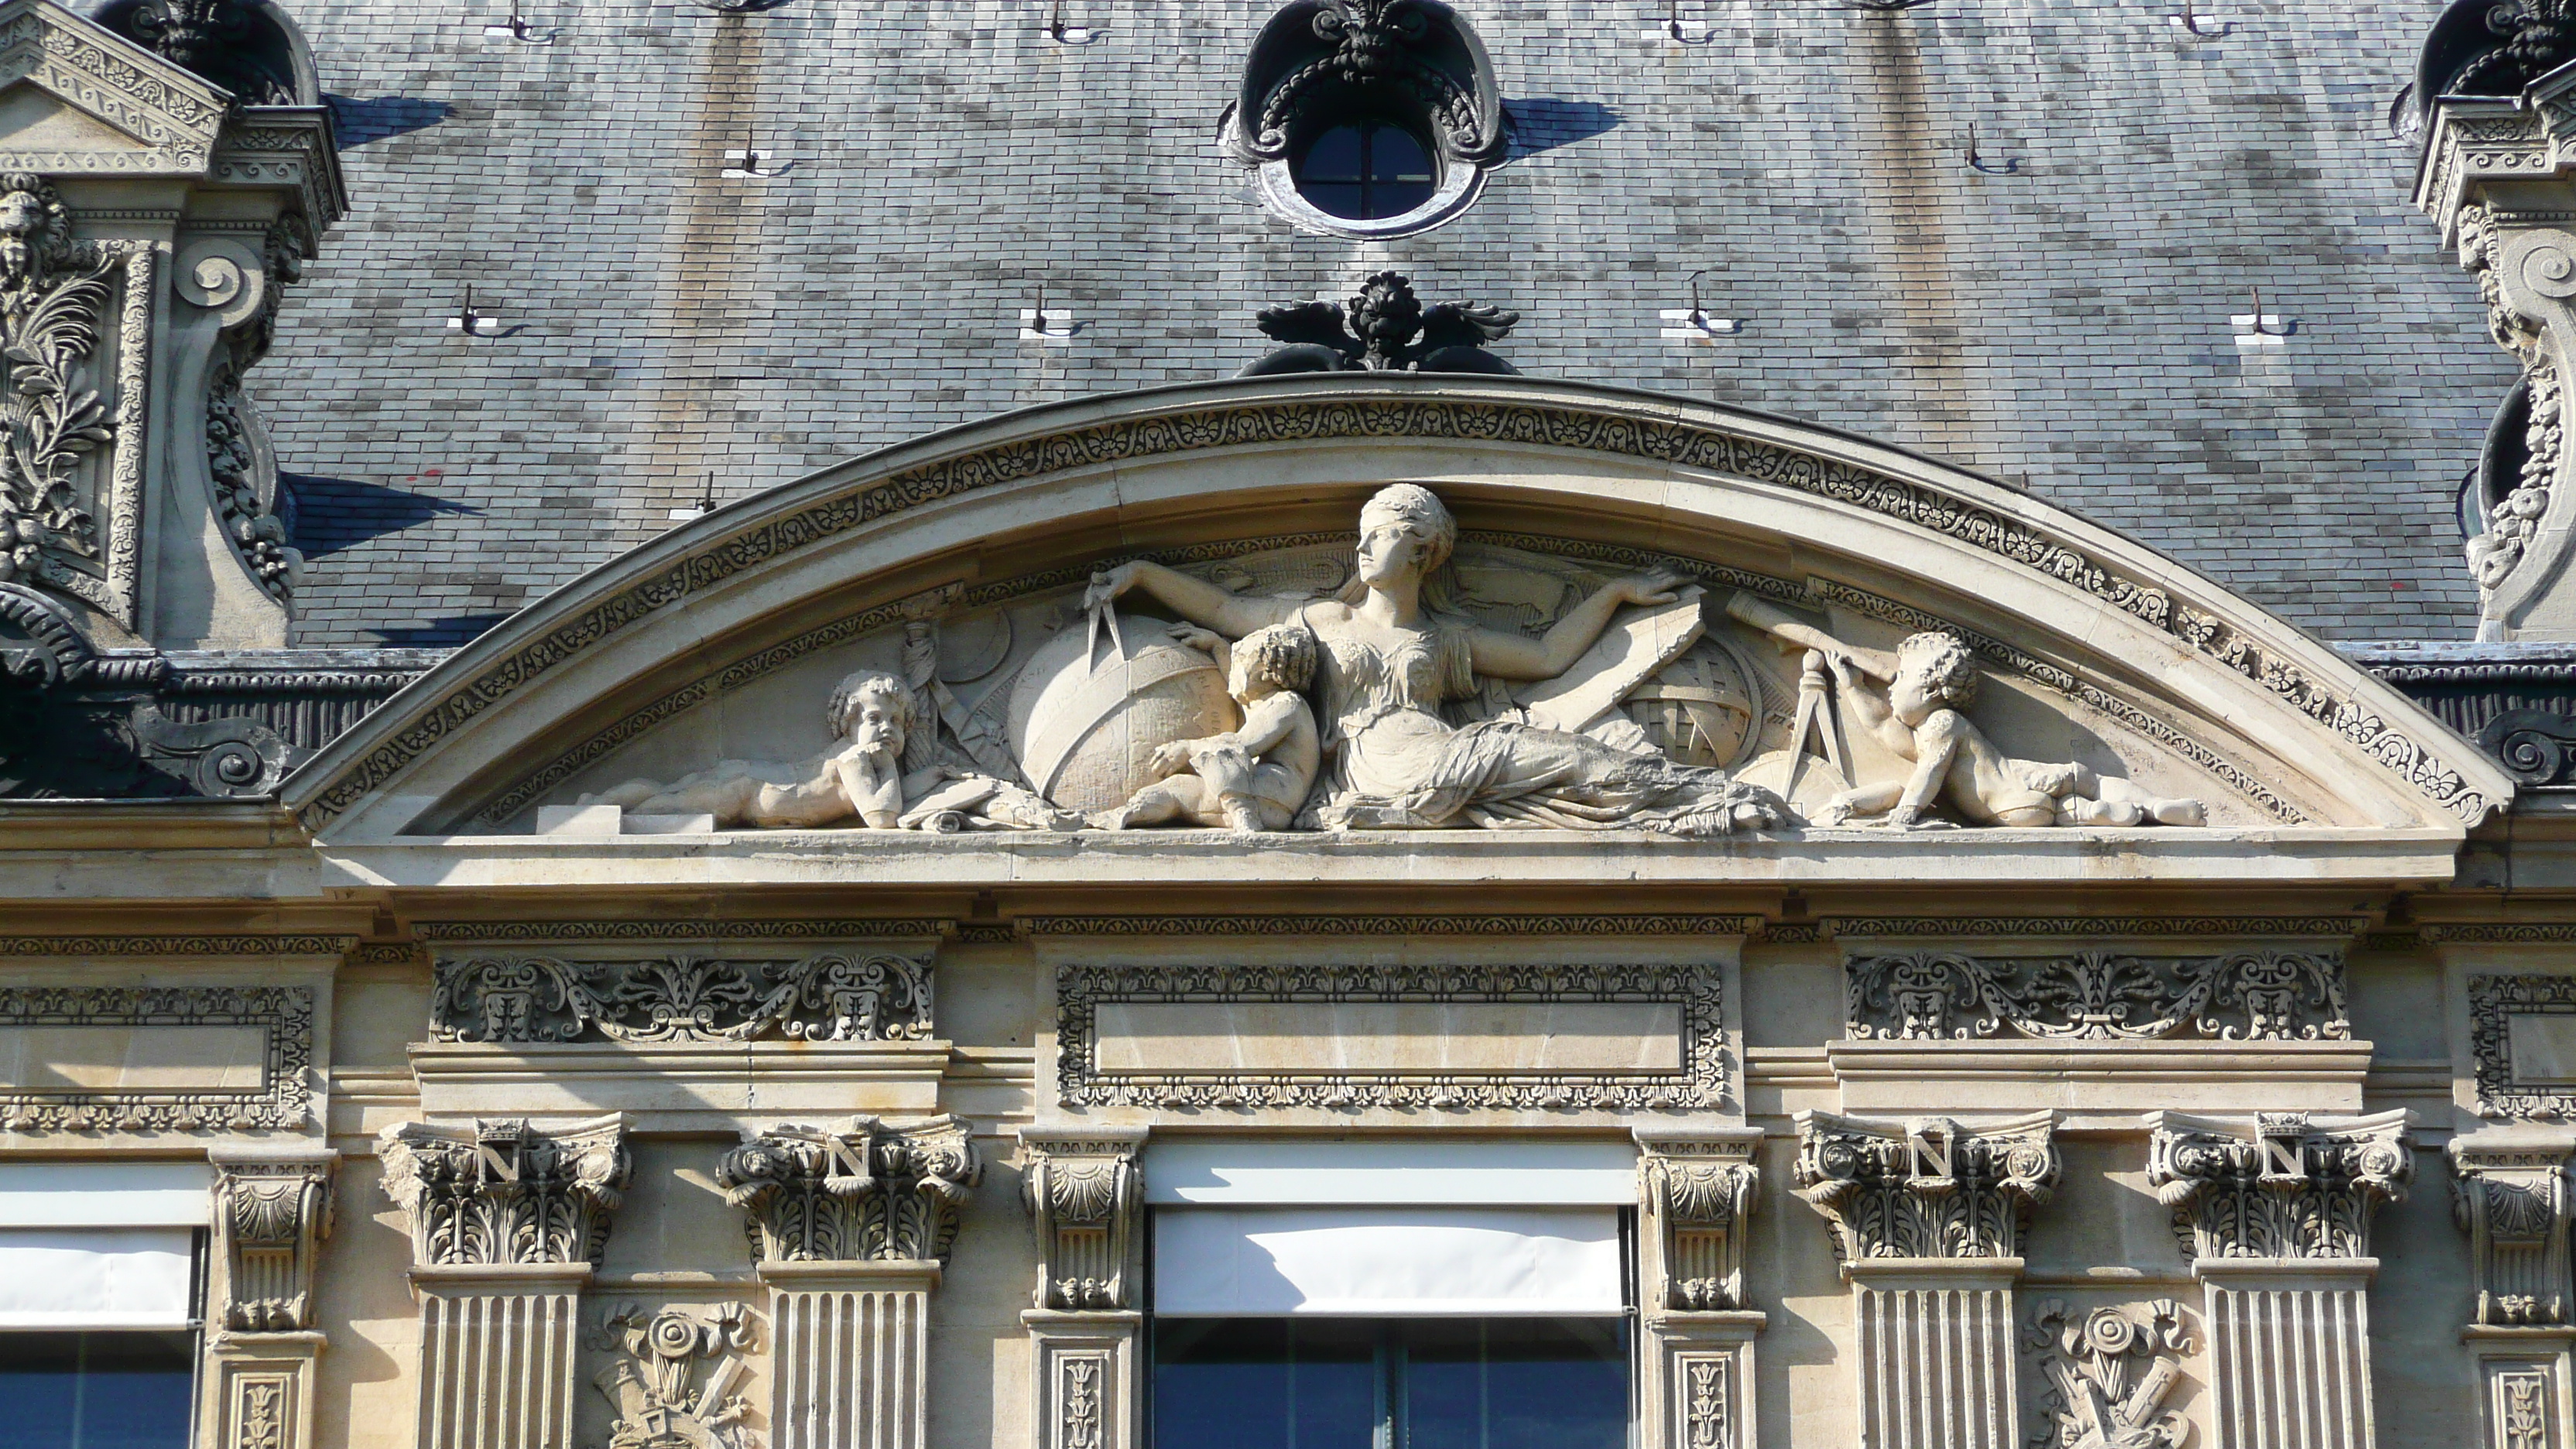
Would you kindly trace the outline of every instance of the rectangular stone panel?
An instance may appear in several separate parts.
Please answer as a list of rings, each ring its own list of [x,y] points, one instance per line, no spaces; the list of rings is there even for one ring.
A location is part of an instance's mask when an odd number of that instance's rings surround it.
[[[2508,1018],[2513,1077],[2518,1085],[2576,1085],[2576,1014],[2515,1014]]]
[[[1098,1008],[1098,1067],[1109,1072],[1194,1072],[1217,1071],[1387,1073],[1428,1070],[1505,1073],[1553,1071],[1673,1073],[1684,1065],[1683,1010],[1677,1002],[1111,1002]]]
[[[265,1084],[269,1033],[257,1026],[45,1025],[0,1028],[0,1089],[31,1092],[176,1091],[259,1091]]]

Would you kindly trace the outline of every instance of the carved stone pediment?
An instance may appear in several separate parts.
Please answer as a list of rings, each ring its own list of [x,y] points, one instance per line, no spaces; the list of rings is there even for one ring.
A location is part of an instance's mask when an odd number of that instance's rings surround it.
[[[49,0],[8,0],[0,5],[0,138],[0,171],[95,175],[196,175],[206,171],[229,103],[227,93],[159,56],[91,24]]]

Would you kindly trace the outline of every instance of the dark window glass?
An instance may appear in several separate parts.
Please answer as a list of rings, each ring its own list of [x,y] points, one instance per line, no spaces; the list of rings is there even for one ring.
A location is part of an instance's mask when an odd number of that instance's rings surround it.
[[[1315,138],[1291,167],[1299,192],[1326,214],[1357,220],[1390,218],[1413,210],[1431,199],[1438,181],[1428,145],[1421,136],[1404,127],[1378,120],[1366,120],[1332,127]]]
[[[194,1338],[188,1333],[109,1332],[105,1333],[0,1332],[0,1449],[186,1449],[189,1437]]]
[[[1320,1319],[1157,1320],[1154,1332],[1153,1403],[1154,1449],[1621,1449],[1628,1441],[1628,1362],[1626,1321],[1618,1319],[1439,1319],[1356,1320]]]

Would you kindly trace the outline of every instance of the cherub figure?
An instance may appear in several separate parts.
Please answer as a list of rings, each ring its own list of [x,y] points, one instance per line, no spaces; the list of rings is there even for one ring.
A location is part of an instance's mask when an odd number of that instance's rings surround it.
[[[915,695],[902,679],[884,671],[862,670],[845,677],[830,696],[825,722],[837,746],[811,759],[785,764],[730,759],[667,784],[638,779],[578,799],[580,804],[613,804],[635,814],[711,814],[717,829],[814,828],[836,824],[856,816],[867,828],[896,829],[905,812],[906,786],[900,762],[909,732],[917,725]]]
[[[1946,823],[1928,816],[1935,804],[1944,801],[1973,824],[2020,827],[2092,824],[2132,826],[2148,821],[2191,827],[2205,823],[2205,808],[2195,800],[2152,797],[2124,779],[2100,776],[2082,763],[2049,763],[2005,757],[1962,712],[1974,699],[1980,676],[1972,653],[1957,635],[1928,631],[1907,637],[1893,654],[1843,646],[1824,652],[1856,722],[1915,767],[1904,783],[1873,784],[1841,792],[1816,814],[1814,823],[1831,826],[1860,816],[1882,816],[1894,828],[1940,828]],[[1883,692],[1867,676],[1889,680]]]
[[[1313,632],[1300,623],[1281,623],[1256,629],[1231,646],[1215,632],[1189,624],[1174,625],[1168,634],[1178,643],[1207,652],[1228,675],[1228,689],[1244,713],[1242,726],[1233,732],[1160,745],[1149,763],[1163,778],[1137,791],[1125,805],[1088,816],[1093,827],[1111,831],[1178,820],[1250,833],[1286,830],[1302,806],[1321,766],[1320,736],[1312,710],[1303,695],[1313,682],[1320,647]]]

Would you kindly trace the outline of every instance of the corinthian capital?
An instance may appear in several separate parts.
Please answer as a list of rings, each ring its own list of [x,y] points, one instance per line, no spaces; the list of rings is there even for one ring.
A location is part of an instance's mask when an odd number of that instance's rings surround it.
[[[891,1125],[863,1115],[842,1132],[789,1124],[747,1136],[718,1163],[716,1179],[729,1201],[746,1212],[746,1232],[758,1261],[809,1262],[880,1260],[945,1262],[958,1229],[963,1202],[980,1179],[982,1167],[965,1123],[947,1115],[907,1125]]]
[[[1032,1216],[1042,1262],[1034,1301],[1039,1308],[1072,1311],[1126,1310],[1134,1307],[1131,1265],[1144,1198],[1140,1157],[1145,1131],[1044,1132],[1025,1128],[1019,1133],[1027,1163],[1023,1178],[1023,1203]]]
[[[408,1217],[416,1263],[422,1266],[598,1263],[633,1168],[622,1115],[611,1115],[554,1133],[537,1132],[524,1120],[477,1121],[471,1130],[408,1122],[387,1127],[376,1140],[386,1192]]]
[[[2042,1112],[1969,1129],[1947,1119],[1871,1120],[1810,1111],[1796,1114],[1801,1146],[1797,1166],[1798,1194],[1833,1222],[1838,1255],[1847,1263],[1884,1258],[2018,1258],[2031,1209],[2050,1198],[2062,1167],[2053,1140],[2054,1112]]]
[[[2250,1119],[2217,1119],[2170,1112],[2152,1114],[2148,1181],[2175,1216],[2175,1230],[2187,1256],[2198,1258],[2367,1258],[2369,1222],[2380,1204],[2402,1200],[2415,1170],[2407,1111],[2364,1116],[2314,1117],[2301,1113],[2262,1114]]]
[[[2472,1277],[2477,1294],[2472,1323],[2494,1327],[2556,1326],[2571,1323],[2568,1294],[2571,1199],[2569,1168],[2576,1151],[2576,1131],[2519,1126],[2453,1137],[2446,1150],[2453,1166],[2454,1222],[2471,1240]]]
[[[316,1326],[312,1295],[320,1242],[331,1232],[334,1207],[333,1179],[340,1153],[326,1149],[268,1149],[220,1147],[209,1153],[215,1169],[213,1216],[218,1258],[223,1268],[222,1325],[228,1331],[265,1333],[309,1330]]]

